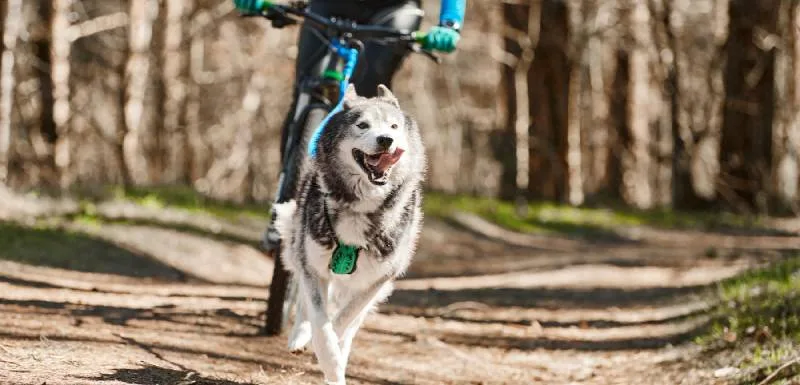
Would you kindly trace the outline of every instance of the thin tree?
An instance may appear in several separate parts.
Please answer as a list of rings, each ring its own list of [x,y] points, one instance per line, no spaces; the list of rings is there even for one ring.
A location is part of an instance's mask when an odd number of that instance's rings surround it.
[[[731,0],[729,6],[729,37],[727,45],[727,64],[725,70],[726,99],[721,142],[721,167],[718,188],[724,203],[731,205],[742,211],[754,211],[765,212],[767,208],[772,156],[772,140],[775,96],[774,89],[776,47],[774,43],[779,10],[780,0],[751,1],[747,0]]]
[[[503,33],[506,57],[501,66],[503,87],[505,91],[505,103],[507,107],[505,124],[506,130],[506,138],[500,148],[499,155],[503,164],[503,172],[501,184],[501,195],[506,198],[514,198],[520,201],[526,198],[529,183],[530,145],[529,139],[530,117],[530,108],[528,82],[528,75],[532,67],[539,38],[542,4],[542,0],[532,0],[526,3],[503,3],[504,28]],[[508,145],[512,145],[515,151],[508,152]]]
[[[54,156],[53,152],[57,137],[56,126],[54,118],[54,103],[52,69],[51,59],[52,44],[53,8],[51,2],[39,2],[38,7],[38,27],[34,31],[35,39],[34,43],[37,62],[37,71],[39,82],[40,107],[39,114],[39,134],[44,143],[44,154],[36,154],[44,157],[45,164],[44,168],[49,173],[54,173],[56,169]]]
[[[628,93],[627,124],[629,141],[623,159],[623,173],[622,181],[623,196],[629,203],[638,208],[649,208],[653,206],[654,198],[650,178],[653,160],[649,150],[652,142],[652,135],[650,127],[650,89],[651,75],[649,66],[650,62],[648,48],[652,43],[649,26],[651,22],[649,10],[646,3],[639,1],[632,1],[624,6],[629,7],[624,13],[623,21],[630,35],[629,45],[624,48],[628,50]]]
[[[162,82],[165,93],[163,121],[164,134],[162,154],[163,174],[164,181],[173,182],[186,177],[188,173],[187,162],[191,150],[184,145],[186,133],[186,114],[190,77],[188,22],[194,7],[193,1],[185,0],[167,0],[165,14],[166,23],[164,35],[163,53]]]
[[[569,98],[571,93],[569,88],[573,65],[569,57],[572,31],[570,29],[568,3],[562,1],[546,0],[539,2],[539,24],[530,28],[529,33],[535,44],[535,58],[527,75],[527,97],[529,120],[525,133],[529,138],[528,158],[530,163],[526,166],[530,183],[526,186],[528,195],[534,198],[563,202],[567,201],[568,181],[568,173],[567,150],[569,146]]]
[[[54,0],[50,30],[51,49],[50,66],[50,73],[52,84],[53,105],[52,114],[55,136],[54,161],[60,175],[60,183],[62,187],[71,183],[72,176],[69,171],[71,149],[68,125],[71,117],[70,96],[70,63],[69,59],[72,41],[68,33],[70,25],[69,17],[73,0]]]
[[[130,1],[130,20],[128,38],[128,43],[124,50],[126,59],[123,70],[119,104],[122,111],[119,123],[121,127],[121,141],[117,150],[121,161],[120,165],[123,184],[129,185],[135,180],[148,180],[148,172],[140,140],[141,136],[142,120],[145,108],[145,98],[151,67],[151,57],[150,53],[154,23],[159,11],[158,0]]]
[[[15,84],[14,68],[15,64],[15,50],[22,24],[22,0],[10,0],[6,2],[7,6],[4,19],[2,34],[3,48],[0,66],[0,183],[5,183],[9,175],[8,159],[11,137],[12,102],[14,96]]]
[[[36,37],[35,46],[36,56],[38,60],[39,68],[38,72],[39,76],[41,101],[40,112],[40,131],[43,139],[51,145],[55,143],[57,136],[53,114],[53,106],[54,102],[53,93],[53,83],[51,67],[51,41],[52,33],[51,28],[54,20],[52,20],[53,10],[51,2],[40,2],[38,5],[38,15],[41,27],[39,32]]]
[[[775,87],[776,94],[774,131],[773,178],[773,185],[776,210],[781,211],[800,211],[798,199],[798,185],[800,181],[800,162],[798,158],[800,154],[800,2],[793,0],[783,0],[781,4],[778,32],[780,37],[780,42],[776,66]]]

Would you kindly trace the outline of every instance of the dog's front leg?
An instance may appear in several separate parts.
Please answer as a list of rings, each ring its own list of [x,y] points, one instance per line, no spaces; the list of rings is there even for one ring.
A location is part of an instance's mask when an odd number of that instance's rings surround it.
[[[393,288],[389,277],[383,277],[372,285],[366,290],[353,296],[344,306],[339,312],[334,320],[334,329],[336,334],[340,337],[342,356],[346,365],[348,361],[353,339],[361,326],[366,316],[374,305],[388,296]]]
[[[312,330],[312,344],[314,351],[324,375],[327,384],[345,385],[345,363],[338,343],[338,339],[331,321],[327,313],[328,295],[328,282],[309,271],[305,271],[300,282],[301,293],[305,304],[306,314],[311,324]]]
[[[295,320],[288,339],[288,348],[290,352],[295,353],[302,351],[311,339],[312,334],[311,325],[307,318],[305,309],[306,305],[304,300],[301,299],[296,305]]]

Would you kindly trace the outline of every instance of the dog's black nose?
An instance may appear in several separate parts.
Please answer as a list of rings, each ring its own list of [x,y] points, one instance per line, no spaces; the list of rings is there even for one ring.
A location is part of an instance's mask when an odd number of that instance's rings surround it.
[[[377,137],[377,142],[380,147],[385,150],[388,150],[393,142],[393,138],[392,138],[388,136],[381,136]]]

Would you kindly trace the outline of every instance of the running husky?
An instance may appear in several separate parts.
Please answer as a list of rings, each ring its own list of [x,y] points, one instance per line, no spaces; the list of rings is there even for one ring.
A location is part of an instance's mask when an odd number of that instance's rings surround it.
[[[351,84],[346,92],[343,110],[332,117],[320,136],[316,157],[307,159],[295,200],[276,206],[277,219],[276,225],[284,244],[283,261],[299,286],[299,296],[294,325],[289,337],[289,350],[300,351],[310,339],[327,384],[344,384],[346,366],[354,337],[371,308],[388,297],[393,288],[393,280],[405,272],[414,253],[422,220],[421,201],[426,162],[423,145],[416,123],[400,109],[398,102],[388,88],[380,84],[376,98],[364,98],[357,95]]]

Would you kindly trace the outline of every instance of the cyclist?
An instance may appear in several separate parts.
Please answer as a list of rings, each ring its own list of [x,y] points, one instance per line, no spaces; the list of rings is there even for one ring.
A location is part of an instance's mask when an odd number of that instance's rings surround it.
[[[311,0],[307,3],[311,11],[323,16],[343,18],[361,24],[386,26],[403,31],[415,31],[419,29],[422,19],[421,0]],[[383,45],[373,42],[366,42],[361,59],[352,80],[359,95],[369,97],[375,96],[378,84],[383,84],[391,87],[392,78],[409,52],[406,48],[395,45]],[[305,80],[310,77],[315,64],[325,55],[328,48],[326,40],[313,28],[304,23],[300,33],[298,45],[298,54],[295,67],[295,80],[292,106],[288,112],[282,128],[282,154],[284,150],[287,133],[295,117],[295,110],[299,93]],[[460,31],[463,23],[466,5],[466,0],[441,0],[439,25],[430,28],[421,44],[422,49],[449,53],[454,51],[460,38]],[[233,0],[236,7],[242,14],[254,14],[264,11],[269,2],[265,0]],[[278,246],[279,238],[270,225],[265,235],[263,247],[268,250],[273,250]],[[281,27],[280,20],[272,26]]]
[[[310,0],[308,3],[311,11],[323,16],[344,18],[362,24],[387,26],[398,30],[415,31],[419,29],[422,19],[421,0]],[[375,96],[378,83],[390,86],[392,78],[408,52],[405,48],[391,45],[384,45],[366,42],[364,56],[359,62],[359,69],[352,80],[359,95],[370,97]],[[430,28],[422,44],[422,49],[449,52],[454,51],[460,38],[460,31],[464,18],[466,0],[441,0],[439,25]],[[307,73],[327,48],[326,42],[310,27],[304,26],[300,33],[296,66],[295,91],[299,88]],[[268,2],[267,0],[233,0],[236,7],[243,13],[257,13],[263,10]]]

